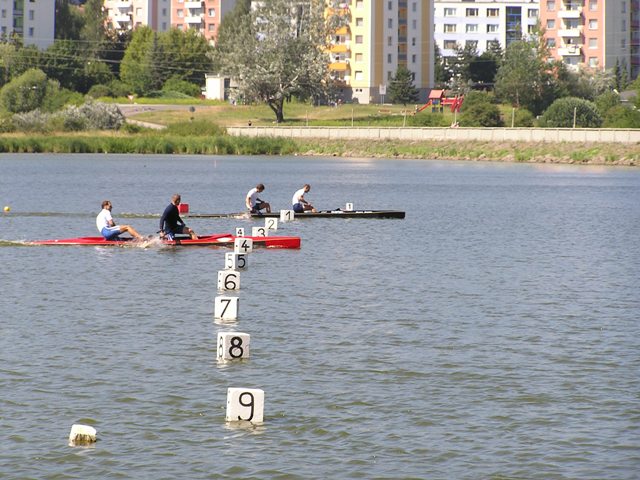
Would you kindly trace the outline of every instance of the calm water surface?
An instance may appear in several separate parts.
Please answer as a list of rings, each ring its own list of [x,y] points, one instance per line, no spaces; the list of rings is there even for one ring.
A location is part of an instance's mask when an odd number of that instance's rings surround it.
[[[390,160],[235,157],[2,155],[0,159],[0,203],[13,209],[0,217],[0,260],[2,267],[0,309],[0,478],[61,478],[212,479],[225,478],[640,479],[640,248],[640,169]],[[276,208],[286,208],[294,191],[306,182],[313,184],[309,197],[319,208],[335,208],[351,201],[358,208],[405,209],[406,220],[311,220],[282,224],[278,234],[302,236],[301,251],[258,251],[251,255],[249,271],[242,273],[239,321],[223,324],[213,321],[217,271],[223,267],[223,249],[120,248],[20,246],[13,241],[96,235],[94,220],[103,199],[113,200],[113,213],[159,214],[176,191],[195,213],[242,211],[245,192],[260,181],[266,184],[264,196]],[[262,388],[265,392],[265,424],[252,429],[225,424],[227,387]],[[217,365],[216,334],[224,329],[250,333],[253,353],[247,362]],[[260,223],[242,219],[192,219],[187,222],[200,233],[219,233]],[[73,423],[92,424],[100,440],[93,448],[70,448],[66,438]],[[158,219],[149,215],[123,219],[144,233],[156,232]]]

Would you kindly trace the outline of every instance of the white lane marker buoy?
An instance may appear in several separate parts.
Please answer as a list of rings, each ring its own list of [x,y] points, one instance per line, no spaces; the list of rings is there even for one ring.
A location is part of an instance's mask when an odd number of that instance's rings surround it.
[[[237,253],[231,252],[225,252],[225,263],[224,268],[227,270],[248,270],[248,255],[244,254]]]
[[[216,318],[230,320],[237,319],[239,312],[239,297],[220,296],[216,296],[214,302],[214,317]]]
[[[69,446],[86,445],[94,443],[97,441],[97,433],[96,429],[90,426],[86,425],[78,424],[73,424],[69,436]]]
[[[263,423],[264,419],[264,391],[260,389],[236,388],[228,388],[227,397],[226,422],[238,422],[243,421],[250,422],[254,424]]]
[[[218,290],[240,290],[240,272],[233,270],[218,270],[217,286]]]
[[[222,362],[246,359],[250,357],[250,335],[246,333],[236,332],[219,332],[218,337],[217,361]]]

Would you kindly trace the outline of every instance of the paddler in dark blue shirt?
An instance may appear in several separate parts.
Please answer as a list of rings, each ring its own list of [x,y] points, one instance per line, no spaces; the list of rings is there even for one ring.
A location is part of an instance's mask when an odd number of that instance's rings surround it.
[[[175,234],[189,234],[193,240],[198,238],[195,232],[190,228],[185,225],[179,214],[178,206],[181,201],[181,196],[178,194],[174,194],[171,199],[171,203],[166,208],[161,216],[159,225],[161,238],[165,238],[169,240],[175,240]]]

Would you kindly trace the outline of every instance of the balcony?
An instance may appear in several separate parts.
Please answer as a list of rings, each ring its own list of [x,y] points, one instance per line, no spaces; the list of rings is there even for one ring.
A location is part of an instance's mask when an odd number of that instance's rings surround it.
[[[189,9],[198,9],[202,8],[202,1],[185,1],[184,4],[184,8]]]
[[[350,51],[350,46],[346,44],[334,44],[329,47],[329,51],[333,53],[345,53]]]
[[[582,13],[582,9],[581,7],[578,7],[574,8],[560,9],[557,13],[557,17],[561,19],[577,19],[581,18]]]
[[[114,22],[121,23],[127,23],[131,22],[131,17],[130,15],[118,13],[119,14],[115,14],[112,18]]]
[[[558,36],[566,38],[577,38],[582,36],[583,27],[581,26],[579,27],[566,29],[562,29],[558,30]]]
[[[202,16],[188,16],[184,17],[185,24],[202,24],[203,20]]]
[[[329,64],[329,70],[332,71],[345,72],[350,69],[350,67],[349,63],[345,62],[334,62]]]
[[[111,3],[111,8],[116,9],[123,11],[131,11],[133,8],[131,1],[119,1]]]
[[[570,45],[572,46],[562,47],[557,49],[558,55],[559,55],[563,57],[574,56],[581,56],[582,52],[580,47],[576,45]]]

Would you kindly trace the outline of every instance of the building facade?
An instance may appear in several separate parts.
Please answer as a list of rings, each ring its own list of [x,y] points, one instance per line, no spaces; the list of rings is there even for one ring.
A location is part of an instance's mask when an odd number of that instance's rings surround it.
[[[406,67],[413,75],[414,84],[420,92],[421,100],[425,99],[434,82],[434,64],[433,33],[433,0],[350,0],[338,5],[336,13],[351,16],[348,25],[337,31],[333,36],[330,47],[330,74],[338,83],[338,97],[344,101],[355,101],[366,104],[383,102],[388,85],[400,66]]]
[[[201,0],[197,1],[179,0],[172,0],[172,4],[171,23],[173,27],[183,30],[191,29],[195,29],[211,42],[214,43],[217,36],[218,29],[223,16],[235,7],[236,0]]]
[[[143,25],[148,26],[154,30],[160,32],[169,30],[171,27],[171,0],[104,0],[104,8],[107,13],[108,28],[118,32],[125,32]]]
[[[45,49],[54,42],[55,34],[55,3],[51,0],[0,0],[0,39],[6,39],[16,35],[22,39],[24,45],[34,45],[41,49]]]
[[[553,57],[576,69],[583,65],[596,69],[610,70],[617,64],[633,74],[634,62],[637,76],[638,60],[637,54],[638,42],[638,14],[639,1],[635,0],[541,0],[540,9],[541,24],[546,30],[545,35],[550,52]]]
[[[474,1],[462,0],[435,0],[435,40],[444,59],[456,56],[456,48],[475,47],[476,51],[481,54],[488,49],[491,43],[497,41],[503,50],[511,43],[533,33],[539,19],[539,0],[478,0]]]
[[[634,79],[640,75],[640,0],[631,0],[631,46],[630,50],[631,60],[630,58],[631,66],[631,78]]]

